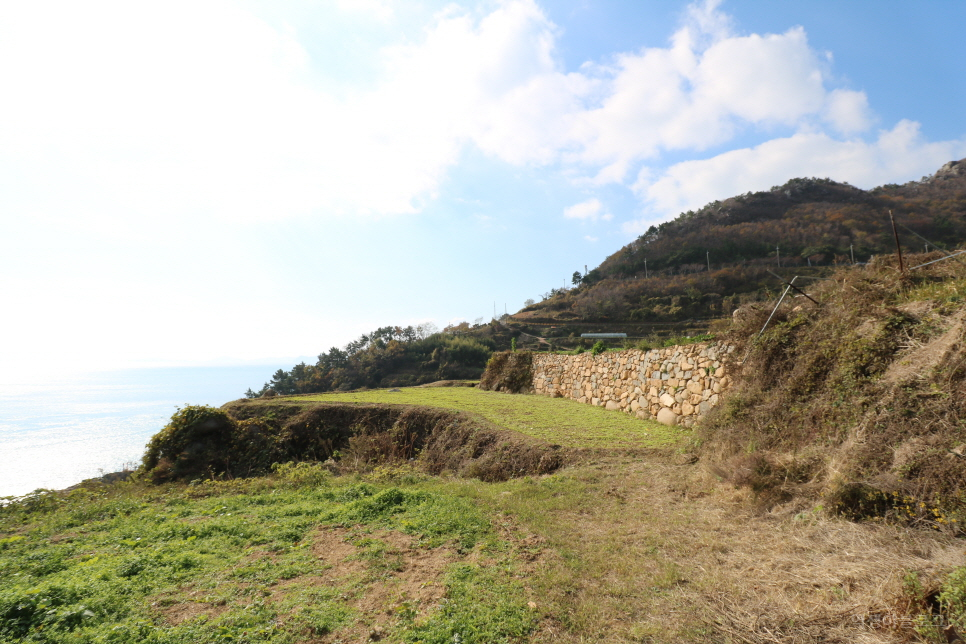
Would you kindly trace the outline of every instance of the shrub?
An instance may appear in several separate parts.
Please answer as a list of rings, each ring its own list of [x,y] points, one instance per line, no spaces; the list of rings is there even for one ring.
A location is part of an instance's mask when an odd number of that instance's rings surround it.
[[[883,517],[896,506],[896,500],[894,495],[863,483],[852,482],[839,485],[833,488],[826,496],[826,505],[832,513],[841,515],[851,520],[856,520]]]
[[[606,346],[602,340],[598,340],[593,346],[591,350],[592,355],[596,356],[606,351]]]
[[[486,370],[480,380],[479,388],[484,390],[497,391],[506,391],[512,393],[518,393],[528,391],[532,388],[532,352],[495,352],[488,362]]]
[[[142,460],[143,466],[148,475],[156,482],[182,478],[212,476],[226,473],[233,436],[236,430],[236,424],[224,411],[207,406],[187,406],[178,410],[172,417],[170,423],[150,440]]]

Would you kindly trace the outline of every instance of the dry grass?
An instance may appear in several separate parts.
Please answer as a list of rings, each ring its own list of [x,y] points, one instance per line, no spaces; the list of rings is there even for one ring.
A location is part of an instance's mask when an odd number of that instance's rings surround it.
[[[659,459],[634,460],[614,458],[571,469],[541,480],[508,482],[495,491],[477,487],[467,490],[538,537],[546,551],[542,569],[530,582],[541,603],[543,619],[533,642],[903,642],[915,637],[903,588],[903,576],[914,570],[927,584],[963,562],[964,543],[937,533],[914,531],[876,523],[853,523],[825,516],[819,511],[756,513],[747,492],[719,482],[700,465],[674,465]]]
[[[842,270],[830,281],[809,288],[821,305],[794,302],[781,308],[760,340],[756,337],[771,307],[743,309],[731,340],[744,344],[745,358],[740,386],[704,420],[704,455],[717,462],[721,475],[740,483],[742,469],[752,454],[761,466],[745,482],[777,503],[794,496],[811,496],[859,483],[888,496],[887,502],[872,505],[892,517],[955,532],[966,518],[966,469],[957,455],[966,443],[966,307],[959,290],[966,276],[966,266],[954,260],[902,275],[885,257],[866,267]]]

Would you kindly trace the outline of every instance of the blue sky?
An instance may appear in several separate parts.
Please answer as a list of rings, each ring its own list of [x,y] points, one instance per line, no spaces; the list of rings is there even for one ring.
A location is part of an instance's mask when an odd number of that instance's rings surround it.
[[[565,284],[573,271],[594,266],[649,226],[716,199],[773,186],[795,176],[826,176],[865,188],[920,178],[952,159],[966,157],[966,78],[957,65],[966,6],[963,2],[585,1],[490,0],[458,3],[409,0],[92,2],[37,2],[0,4],[0,302],[0,372],[24,375],[62,369],[287,361],[315,355],[381,325],[475,321]]]

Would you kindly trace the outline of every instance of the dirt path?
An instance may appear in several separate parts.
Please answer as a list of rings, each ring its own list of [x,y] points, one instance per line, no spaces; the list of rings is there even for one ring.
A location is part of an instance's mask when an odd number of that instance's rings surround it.
[[[803,508],[787,508],[774,512],[756,512],[746,493],[719,482],[699,464],[669,464],[667,456],[604,459],[563,472],[557,485],[534,482],[491,499],[500,511],[516,519],[547,544],[530,581],[544,617],[534,642],[909,642],[911,624],[903,616],[903,578],[910,572],[917,573],[927,591],[945,570],[964,563],[965,544],[937,533],[912,531],[873,523],[857,524],[829,518]]]

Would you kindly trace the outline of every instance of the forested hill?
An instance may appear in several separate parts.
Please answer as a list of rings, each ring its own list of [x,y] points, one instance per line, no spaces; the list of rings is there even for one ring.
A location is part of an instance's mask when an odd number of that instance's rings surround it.
[[[954,248],[966,241],[966,160],[947,163],[932,176],[902,185],[891,184],[866,191],[827,179],[794,179],[764,192],[748,193],[710,204],[653,227],[585,275],[574,273],[575,288],[554,290],[513,317],[522,324],[662,323],[727,316],[741,301],[769,297],[780,283],[767,273],[820,275],[836,265],[865,262],[873,255],[895,253],[895,242],[888,214],[891,209],[898,224],[903,251],[910,254]]]
[[[698,211],[683,213],[674,220],[649,229],[646,233],[608,258],[588,275],[590,283],[609,277],[629,277],[644,273],[644,258],[654,273],[705,270],[709,252],[713,264],[769,259],[770,265],[776,256],[776,245],[784,259],[782,265],[805,265],[810,256],[815,264],[851,261],[852,252],[860,262],[871,255],[895,251],[894,239],[885,214],[891,209],[899,222],[939,245],[954,245],[963,241],[966,230],[966,165],[965,161],[949,163],[931,177],[904,185],[889,185],[866,191],[827,179],[793,179],[766,192],[749,193],[709,204]],[[924,250],[924,242],[907,233],[909,251]]]
[[[508,332],[499,323],[481,324],[464,323],[449,326],[439,333],[431,323],[415,327],[386,326],[366,334],[342,348],[334,347],[320,354],[315,364],[298,363],[289,371],[279,369],[259,391],[248,390],[246,397],[285,395],[365,388],[412,386],[444,380],[476,379],[480,377],[493,350],[511,344]]]

